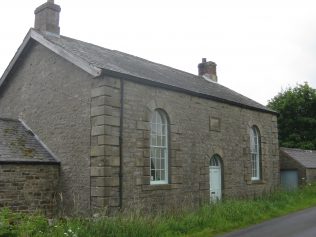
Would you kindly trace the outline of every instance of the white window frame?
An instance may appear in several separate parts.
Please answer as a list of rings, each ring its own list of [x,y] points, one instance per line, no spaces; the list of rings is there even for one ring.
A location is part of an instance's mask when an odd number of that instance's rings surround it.
[[[158,109],[153,112],[152,117],[150,124],[150,167],[149,165],[150,173],[150,185],[161,184],[168,184],[168,138],[169,134],[168,127],[168,122],[166,114],[164,111]],[[152,166],[156,162],[160,162],[160,169],[156,168]],[[161,120],[161,124],[157,122],[157,117],[154,116],[159,116]],[[163,175],[165,179],[160,179]],[[154,177],[152,174],[154,171]],[[163,163],[163,168],[161,167]]]
[[[260,151],[261,147],[260,142],[260,134],[258,128],[255,126],[254,125],[251,129],[250,137],[251,165],[251,180],[255,181],[260,180],[261,176],[260,163],[261,161],[260,154],[261,156]]]

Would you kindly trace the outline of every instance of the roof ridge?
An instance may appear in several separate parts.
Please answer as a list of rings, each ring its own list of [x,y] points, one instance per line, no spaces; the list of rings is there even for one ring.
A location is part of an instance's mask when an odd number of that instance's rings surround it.
[[[316,150],[308,150],[297,148],[293,148],[281,147],[279,148],[285,151],[286,150],[292,150],[304,152],[316,152]]]

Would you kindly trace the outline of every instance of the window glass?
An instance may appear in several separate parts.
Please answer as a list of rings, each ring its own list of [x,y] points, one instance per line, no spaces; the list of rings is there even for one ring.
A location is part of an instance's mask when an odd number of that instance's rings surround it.
[[[166,114],[160,110],[155,110],[152,116],[151,122],[150,145],[150,164],[151,184],[161,184],[168,183],[168,127]]]
[[[250,142],[251,160],[251,164],[252,180],[259,180],[260,178],[260,161],[261,163],[260,154],[260,143],[259,130],[254,126],[253,128],[252,126],[250,137]]]

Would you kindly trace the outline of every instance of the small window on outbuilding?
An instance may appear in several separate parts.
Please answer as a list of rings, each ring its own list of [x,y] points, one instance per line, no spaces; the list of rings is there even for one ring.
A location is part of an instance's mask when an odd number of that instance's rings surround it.
[[[168,132],[169,134],[168,127],[168,121],[167,116],[165,112],[159,109],[158,109],[153,112],[151,121],[150,126],[151,124],[150,139],[150,174],[151,178],[150,183],[153,184],[168,184]]]

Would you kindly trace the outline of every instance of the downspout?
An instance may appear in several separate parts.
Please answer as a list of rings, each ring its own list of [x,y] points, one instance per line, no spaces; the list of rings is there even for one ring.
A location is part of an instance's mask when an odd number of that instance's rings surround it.
[[[119,172],[119,208],[122,209],[123,201],[123,127],[124,109],[124,79],[120,79],[120,121],[119,140],[119,157],[120,161]]]

